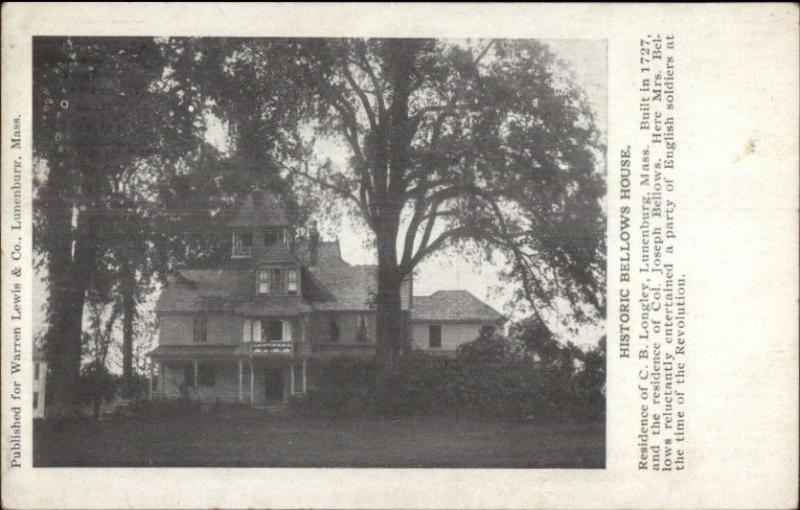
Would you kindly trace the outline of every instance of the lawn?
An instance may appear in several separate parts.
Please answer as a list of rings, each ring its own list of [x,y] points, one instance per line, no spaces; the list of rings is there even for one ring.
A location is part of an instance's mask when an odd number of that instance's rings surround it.
[[[34,432],[34,465],[38,467],[50,466],[209,466],[278,467],[454,467],[559,468],[603,468],[605,463],[605,430],[602,422],[584,424],[568,423],[546,423],[434,417],[393,419],[371,418],[310,418],[251,411],[230,416],[212,415],[198,417],[163,419],[124,418],[102,422],[83,421],[57,424],[38,425]]]

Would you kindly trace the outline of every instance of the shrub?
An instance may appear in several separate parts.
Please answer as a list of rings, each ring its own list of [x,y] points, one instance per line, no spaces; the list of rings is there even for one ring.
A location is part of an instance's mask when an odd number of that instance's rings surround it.
[[[499,336],[484,336],[461,347],[455,359],[436,356],[420,351],[413,351],[404,356],[393,370],[376,379],[374,384],[366,388],[331,387],[324,390],[315,390],[292,400],[292,409],[301,414],[326,415],[353,415],[374,414],[394,417],[428,415],[455,415],[514,418],[557,419],[572,418],[591,419],[603,416],[605,409],[605,396],[599,388],[604,381],[604,374],[597,369],[598,363],[594,361],[590,370],[574,373],[556,367],[536,368],[521,352],[516,345]]]
[[[99,419],[100,415],[101,403],[112,401],[116,394],[116,379],[108,370],[104,365],[92,362],[81,369],[80,378],[78,382],[78,392],[82,402],[91,406],[94,419]]]
[[[457,348],[457,359],[465,363],[480,364],[502,364],[512,362],[518,359],[521,354],[521,347],[500,335],[493,334],[491,335],[482,335],[473,341],[462,344]]]

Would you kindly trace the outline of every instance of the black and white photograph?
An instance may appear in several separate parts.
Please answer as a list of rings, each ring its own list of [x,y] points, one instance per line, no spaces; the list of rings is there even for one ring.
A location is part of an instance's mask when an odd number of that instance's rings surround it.
[[[545,468],[604,469],[606,465],[606,293],[608,66],[605,39],[122,37],[35,36],[32,49],[33,253],[33,467]]]

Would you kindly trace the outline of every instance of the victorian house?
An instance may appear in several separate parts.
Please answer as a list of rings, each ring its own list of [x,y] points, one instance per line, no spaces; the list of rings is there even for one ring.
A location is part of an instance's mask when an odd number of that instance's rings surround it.
[[[159,320],[159,345],[148,354],[152,361],[151,398],[173,398],[181,396],[207,401],[238,402],[260,405],[287,400],[291,395],[333,385],[366,382],[371,376],[371,364],[376,352],[374,301],[377,265],[352,265],[342,259],[339,243],[289,239],[289,222],[279,201],[269,193],[255,192],[220,222],[225,254],[218,266],[178,270],[161,293],[156,309]],[[482,330],[500,325],[503,316],[465,290],[440,291],[428,296],[414,296],[412,278],[402,285],[403,334],[415,347],[451,355],[459,344],[475,339]]]

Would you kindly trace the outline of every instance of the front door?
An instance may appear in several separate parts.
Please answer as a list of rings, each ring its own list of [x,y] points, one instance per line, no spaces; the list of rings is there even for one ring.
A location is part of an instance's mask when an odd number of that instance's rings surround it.
[[[283,384],[282,369],[276,368],[268,368],[265,373],[265,400],[283,400]]]

